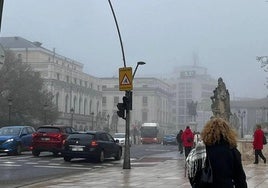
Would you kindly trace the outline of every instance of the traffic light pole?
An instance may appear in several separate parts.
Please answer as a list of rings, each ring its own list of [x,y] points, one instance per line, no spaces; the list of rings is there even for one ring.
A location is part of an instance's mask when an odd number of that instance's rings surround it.
[[[131,169],[130,156],[130,145],[129,141],[131,140],[129,140],[130,134],[130,110],[128,107],[126,110],[126,119],[125,119],[126,121],[125,134],[126,132],[125,137],[125,145],[124,156],[123,169]],[[129,98],[131,93],[131,91],[126,91],[125,94],[126,97]]]

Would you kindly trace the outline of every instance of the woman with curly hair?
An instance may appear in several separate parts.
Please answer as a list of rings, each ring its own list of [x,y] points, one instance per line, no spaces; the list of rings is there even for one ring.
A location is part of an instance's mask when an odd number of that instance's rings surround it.
[[[204,144],[205,152],[199,152],[201,153],[205,153],[205,158],[209,159],[212,169],[213,178],[213,182],[209,185],[204,186],[207,188],[211,187],[216,188],[247,188],[246,177],[242,164],[241,159],[241,155],[237,148],[236,132],[229,126],[228,122],[221,118],[213,118],[206,123],[202,132],[201,133],[201,137]],[[198,177],[190,179],[191,186],[197,188],[203,187],[198,183]],[[201,176],[197,172],[196,172],[195,176]],[[205,164],[202,161],[201,164]]]

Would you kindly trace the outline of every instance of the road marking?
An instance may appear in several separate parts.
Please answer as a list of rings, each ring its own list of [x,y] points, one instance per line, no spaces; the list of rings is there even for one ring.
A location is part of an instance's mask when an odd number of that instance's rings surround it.
[[[21,166],[23,165],[10,164],[0,164],[0,166],[9,167],[16,167]]]
[[[24,164],[32,165],[39,164],[36,162],[27,162]]]
[[[80,167],[72,167],[74,166],[70,167],[58,166],[47,166],[37,165],[32,167],[41,168],[52,168],[67,169],[73,169],[82,170],[86,169],[90,170],[94,168],[86,167],[87,166],[83,167],[79,168]]]

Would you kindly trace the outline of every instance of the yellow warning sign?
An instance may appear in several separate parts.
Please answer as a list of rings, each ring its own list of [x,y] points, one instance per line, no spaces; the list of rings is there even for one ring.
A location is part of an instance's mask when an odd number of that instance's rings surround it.
[[[132,67],[122,67],[124,68],[119,68],[119,90],[122,91],[128,91],[133,89],[132,80]]]

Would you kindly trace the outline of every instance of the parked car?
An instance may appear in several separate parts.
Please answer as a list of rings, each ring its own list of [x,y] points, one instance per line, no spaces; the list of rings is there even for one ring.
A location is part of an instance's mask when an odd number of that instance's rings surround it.
[[[164,135],[163,140],[163,145],[169,145],[167,144],[173,145],[177,145],[176,136],[175,134],[167,134],[169,135]]]
[[[118,142],[118,143],[123,146],[125,145],[125,133],[114,133],[114,139],[119,141]],[[131,145],[132,142],[131,137],[129,137],[129,142]]]
[[[64,144],[64,150],[62,151],[62,155],[65,161],[71,161],[71,159],[76,158],[83,158],[96,160],[98,162],[102,162],[107,158],[115,157],[113,158],[116,160],[120,160],[122,155],[122,146],[120,146],[109,133],[102,131],[89,131],[85,132],[79,132],[72,134],[69,135]]]
[[[2,153],[6,153],[9,155],[17,155],[21,154],[22,151],[30,151],[32,146],[32,133],[36,131],[35,130],[33,127],[29,126],[7,126],[0,128],[0,152]]]
[[[32,146],[33,146],[32,150],[32,154],[35,156],[39,156],[40,152],[47,151],[51,152],[56,156],[60,153],[61,153],[63,146],[63,142],[67,137],[67,136],[75,131],[72,127],[63,125],[43,125],[45,126],[40,126],[34,134],[33,132],[33,142]]]

